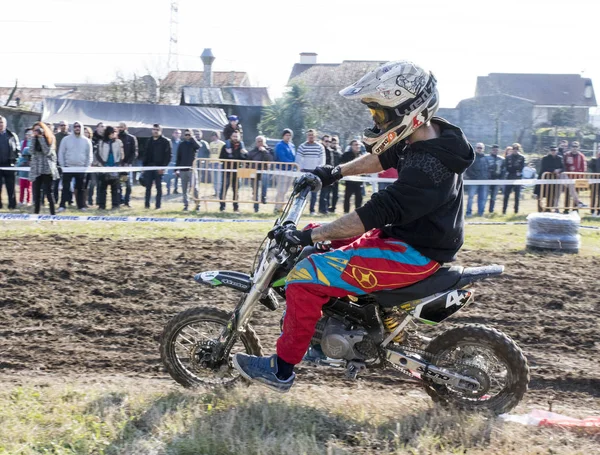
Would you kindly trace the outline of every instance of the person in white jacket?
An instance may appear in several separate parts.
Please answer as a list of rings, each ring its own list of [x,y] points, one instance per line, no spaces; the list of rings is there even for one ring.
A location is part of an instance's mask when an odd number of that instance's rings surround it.
[[[82,122],[76,121],[73,125],[73,134],[64,137],[60,144],[58,154],[58,162],[63,171],[62,178],[62,191],[60,205],[58,211],[61,212],[66,209],[66,202],[71,199],[70,193],[72,180],[75,179],[74,190],[76,203],[79,210],[85,210],[84,190],[85,172],[70,172],[68,168],[86,168],[91,165],[93,158],[93,150],[91,140],[85,137]]]

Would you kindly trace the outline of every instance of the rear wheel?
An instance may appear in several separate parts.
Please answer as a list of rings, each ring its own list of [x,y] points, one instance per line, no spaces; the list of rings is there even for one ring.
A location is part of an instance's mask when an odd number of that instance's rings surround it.
[[[476,379],[480,385],[479,389],[468,391],[427,381],[426,391],[435,401],[445,405],[453,405],[462,409],[488,411],[498,414],[508,412],[519,403],[526,391],[529,381],[529,369],[527,361],[522,351],[513,340],[498,330],[481,325],[465,325],[448,330],[432,340],[425,350],[431,354],[436,365],[457,373]]]
[[[178,314],[169,321],[162,334],[160,347],[161,359],[167,371],[174,380],[185,387],[192,387],[200,385],[209,386],[229,386],[240,380],[240,376],[231,366],[231,356],[236,352],[245,352],[252,355],[261,355],[262,349],[259,341],[253,329],[249,326],[240,334],[239,339],[229,353],[225,353],[224,358],[215,361],[213,353],[218,346],[219,337],[230,321],[231,314],[224,311],[212,308],[197,307],[189,309]]]

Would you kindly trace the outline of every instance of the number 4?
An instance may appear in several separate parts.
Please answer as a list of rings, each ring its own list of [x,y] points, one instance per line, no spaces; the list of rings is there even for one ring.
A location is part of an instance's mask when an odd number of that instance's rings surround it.
[[[455,290],[453,291],[447,295],[446,304],[446,308],[447,308],[454,305],[460,305],[461,301],[459,297],[458,292],[459,291]]]

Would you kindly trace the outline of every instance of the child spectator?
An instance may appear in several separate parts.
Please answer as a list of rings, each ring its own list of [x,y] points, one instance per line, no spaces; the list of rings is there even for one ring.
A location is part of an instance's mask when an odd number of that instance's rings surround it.
[[[18,171],[20,193],[19,200],[19,205],[24,205],[25,195],[26,192],[26,201],[27,205],[31,205],[31,183],[29,180],[29,171]],[[31,155],[29,151],[29,147],[27,145],[22,151],[21,155],[16,164],[17,167],[29,167],[31,162]]]

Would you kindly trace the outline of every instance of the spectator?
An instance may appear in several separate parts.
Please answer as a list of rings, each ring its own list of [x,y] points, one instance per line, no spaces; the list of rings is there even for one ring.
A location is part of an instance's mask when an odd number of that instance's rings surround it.
[[[124,156],[122,165],[129,167],[133,166],[138,157],[139,151],[137,138],[128,132],[128,128],[125,122],[120,122],[118,126],[118,137],[121,141],[123,145]],[[121,204],[130,207],[130,201],[132,189],[132,181],[133,177],[132,173],[124,173],[120,175],[127,178],[123,179],[125,185],[125,196],[121,198]],[[120,192],[122,197],[122,185],[120,185]]]
[[[60,148],[60,144],[64,138],[69,135],[68,122],[64,120],[59,122],[56,134],[55,133],[56,147],[56,152],[58,156]],[[55,201],[58,202],[59,189],[60,179],[53,181],[53,189]],[[71,199],[70,186],[67,189],[68,199]],[[62,170],[59,164],[59,174],[62,175]]]
[[[322,187],[319,197],[319,213],[325,215],[329,213],[329,208],[331,205],[332,194],[333,190],[333,186]],[[323,135],[320,142],[324,149],[325,155],[325,165],[331,165],[334,161],[334,150],[331,146],[332,139],[330,135]]]
[[[485,147],[483,143],[477,143],[475,149],[475,160],[465,172],[465,180],[488,180],[490,174],[488,157],[484,155]],[[485,206],[487,199],[488,185],[481,184],[481,185],[467,185],[468,198],[466,214],[467,218],[472,216],[472,205],[475,194],[477,194],[478,204],[478,216],[483,216],[485,211]]]
[[[84,187],[84,207],[88,209],[88,201],[89,185],[93,174],[89,172],[85,174]],[[84,126],[84,136],[91,141],[93,137],[93,132],[90,127]],[[94,147],[92,142],[92,166],[94,165],[95,159]]]
[[[596,216],[596,217],[600,216],[600,183],[594,183],[590,185],[591,197],[591,214]],[[596,157],[591,159],[588,167],[588,171],[596,174],[600,174],[600,146],[599,144]],[[600,175],[592,176],[593,179],[600,179]]]
[[[98,173],[88,173],[87,178],[86,187],[88,191],[87,198],[87,204],[90,206],[94,205],[93,202],[94,191],[98,189],[99,176]],[[91,139],[93,148],[93,153],[94,159],[92,165],[97,166],[99,165],[96,159],[98,150],[98,144],[102,139],[104,134],[105,126],[101,121],[97,125]],[[98,197],[96,194],[96,205],[98,205]]]
[[[285,128],[282,133],[282,140],[277,143],[275,150],[275,160],[280,163],[295,163],[296,153],[294,144],[292,143],[293,133],[291,129]],[[284,203],[285,197],[293,180],[293,177],[285,174],[294,170],[292,164],[281,164],[279,166],[282,174],[277,176],[277,186],[276,203],[274,211],[276,213],[282,210]]]
[[[203,138],[203,134],[202,130],[198,129],[193,129],[192,132],[196,140],[199,145],[199,147],[196,153],[196,158],[201,160],[198,167],[203,169],[199,174],[199,180],[195,183],[209,183],[211,180],[210,175],[212,167],[209,168],[206,159],[210,158],[210,147],[208,143],[201,138]]]
[[[21,150],[23,150],[27,147],[28,147],[32,139],[32,130],[31,128],[27,128],[24,133],[25,135],[23,140],[21,143]]]
[[[29,180],[29,171],[18,171],[20,193],[19,200],[19,205],[23,206],[26,200],[26,205],[31,205],[31,183]],[[16,167],[29,167],[31,162],[31,155],[29,151],[29,146],[26,145],[22,150],[21,156],[17,162]],[[31,144],[31,139],[29,139],[27,143]]]
[[[541,159],[540,177],[543,177],[547,173],[553,174],[554,178],[558,178],[564,167],[563,160],[560,155],[559,156],[557,147],[551,146],[548,154]],[[541,211],[541,198],[545,196],[546,198],[546,210],[547,212],[549,207],[556,207],[558,203],[558,199],[560,194],[558,190],[560,188],[556,185],[545,185],[544,194],[541,194],[541,185],[536,185],[534,189],[534,193],[538,198],[538,210]]]
[[[11,131],[7,129],[7,121],[5,117],[0,116],[0,167],[14,167],[20,155],[20,143],[17,135]],[[7,191],[9,209],[16,209],[15,184],[16,177],[15,172],[9,170],[5,171],[0,170],[0,192],[1,190],[3,181]],[[0,201],[0,208],[3,206]]]
[[[75,182],[74,190],[77,207],[81,211],[85,208],[84,195],[85,173],[81,172],[69,172],[70,167],[87,167],[91,166],[93,158],[92,144],[90,140],[86,138],[82,131],[83,127],[81,122],[77,121],[73,123],[73,134],[64,137],[61,143],[58,154],[58,160],[59,166],[63,169],[62,180],[62,192],[60,206],[58,210],[60,213],[66,209],[66,202],[69,198],[71,182],[74,178]]]
[[[103,138],[98,144],[97,160],[102,167],[116,167],[120,166],[124,158],[124,146],[120,139],[118,139],[117,132],[112,126],[106,126]],[[118,209],[120,202],[119,190],[120,184],[119,176],[117,172],[100,173],[99,179],[98,198],[99,209],[106,210],[107,189],[109,185],[111,189],[111,193],[112,209]]]
[[[506,179],[511,180],[518,180],[522,179],[522,172],[525,165],[525,156],[519,152],[520,147],[518,143],[514,143],[511,151],[509,151],[507,146],[507,156],[505,160]],[[514,191],[515,194],[514,199],[514,213],[518,214],[521,186],[522,185],[512,185],[508,184],[504,188],[503,214],[506,214],[507,209],[511,192]]]
[[[177,175],[181,177],[181,184],[183,196],[184,211],[188,211],[188,207],[189,203],[188,198],[188,188],[190,184],[192,175],[192,168],[196,155],[196,154],[200,147],[200,145],[189,128],[184,131],[184,138],[179,145],[175,162],[175,167],[186,167],[186,169],[178,169],[175,171]],[[198,192],[196,188],[194,191],[194,198],[198,199]],[[198,207],[196,204],[196,210]]]
[[[227,142],[223,147],[219,158],[223,160],[238,160],[234,161],[225,162],[223,166],[225,173],[220,193],[220,211],[224,211],[226,207],[226,203],[224,201],[230,185],[231,185],[233,193],[233,206],[234,212],[239,212],[239,207],[237,202],[238,198],[238,179],[237,177],[238,161],[247,159],[247,152],[243,147],[240,137],[239,131],[233,131],[229,140],[230,147],[229,149]]]
[[[330,149],[332,150],[332,154],[328,157],[326,157],[326,161],[329,159],[330,162],[326,162],[334,167],[340,164],[341,157],[343,154],[339,138],[339,137],[335,135],[331,137],[331,142]],[[330,187],[332,188],[330,206],[329,204],[328,211],[330,213],[335,213],[339,196],[339,182],[337,181]]]
[[[513,143],[512,146],[513,151],[523,154],[523,152],[521,144],[517,143]]]
[[[487,156],[489,171],[489,180],[498,180],[502,179],[504,174],[505,158],[499,155],[499,145],[494,144],[489,155]],[[489,208],[489,213],[494,213],[495,205],[497,196],[500,186],[498,185],[491,185],[489,188],[490,197]]]
[[[210,147],[208,143],[203,139],[203,134],[202,130],[198,129],[193,129],[192,131],[197,143],[200,145],[196,153],[196,158],[207,159],[211,157]]]
[[[147,149],[143,161],[143,166],[152,167],[162,166],[160,167],[168,166],[172,158],[172,145],[169,139],[162,135],[162,127],[158,124],[154,124],[152,130],[152,136],[147,145]],[[161,208],[162,188],[162,177],[165,170],[152,170],[144,172],[144,179],[146,183],[145,204],[145,208],[149,209],[151,196],[152,185],[154,184],[156,188],[156,199],[155,206],[157,210]]]
[[[310,128],[307,132],[307,140],[299,146],[296,155],[296,162],[301,170],[312,171],[317,167],[325,165],[325,149],[320,143],[316,142],[316,131]],[[311,191],[310,210],[310,214],[315,215],[316,214],[315,210],[318,193],[317,191]]]
[[[349,213],[350,209],[350,199],[353,194],[355,197],[355,210],[362,206],[363,188],[363,182],[345,181],[344,204],[344,213]],[[350,144],[350,150],[342,155],[340,162],[342,164],[350,162],[364,154],[361,150],[361,145],[358,140],[352,140]]]
[[[564,154],[564,164],[565,172],[576,173],[583,173],[587,171],[587,162],[584,155],[580,150],[580,143],[574,140],[571,144],[571,149]],[[568,184],[565,195],[565,205],[568,210],[571,206],[571,196],[573,199],[573,203],[574,207],[581,207],[585,206],[579,201],[579,189],[576,189],[574,184]],[[576,175],[574,176],[563,176],[566,178],[580,178]]]
[[[225,144],[226,143],[220,140],[219,132],[213,132],[211,135],[211,141],[209,146],[210,158],[212,160],[218,160],[222,149]],[[221,186],[222,181],[221,164],[216,161],[212,161],[210,164],[211,169],[213,169],[212,174],[212,181],[214,189],[214,196],[217,197],[219,193]]]
[[[223,134],[223,139],[226,141],[230,139],[233,132],[238,130],[239,134],[239,140],[242,141],[243,134],[242,127],[243,126],[239,123],[239,119],[236,115],[232,115],[228,117],[229,123],[224,127]]]
[[[558,154],[563,160],[564,163],[564,156],[568,151],[568,141],[566,140],[561,140],[558,147]]]
[[[170,167],[174,167],[175,165],[178,148],[181,142],[181,130],[177,129],[173,132],[171,141],[172,145],[172,156],[171,160],[168,165]],[[168,169],[165,176],[166,185],[167,191],[167,195],[170,195],[171,191],[171,181],[174,180],[174,189],[173,194],[178,194],[178,175],[176,174],[174,169]]]
[[[257,164],[259,165],[254,164],[253,168],[257,170],[257,176],[253,183],[254,200],[259,201],[259,185],[260,187],[260,199],[261,203],[266,204],[267,195],[267,191],[269,187],[270,179],[270,174],[262,174],[261,171],[269,171],[269,165]],[[265,136],[257,136],[255,144],[255,147],[248,152],[248,159],[251,161],[265,162],[274,161],[274,155],[272,150],[267,145]],[[259,204],[255,202],[254,207],[255,214],[259,212]]]
[[[31,145],[29,150],[32,155],[29,178],[32,183],[34,210],[35,215],[40,213],[41,200],[44,194],[47,198],[51,215],[55,215],[55,202],[54,195],[52,191],[52,181],[59,179],[59,175],[57,167],[57,160],[54,135],[47,125],[42,122],[36,122],[33,127],[33,136]]]

